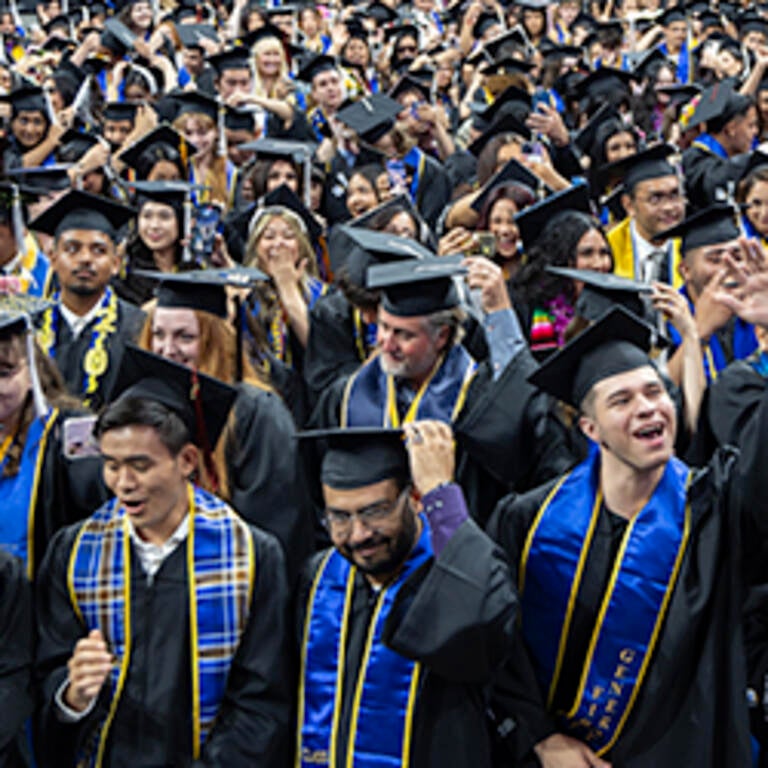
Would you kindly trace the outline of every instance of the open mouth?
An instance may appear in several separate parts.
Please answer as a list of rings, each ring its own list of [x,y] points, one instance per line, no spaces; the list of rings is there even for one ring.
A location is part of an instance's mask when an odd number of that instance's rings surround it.
[[[665,430],[663,423],[654,423],[643,427],[637,430],[633,433],[636,438],[645,441],[643,442],[653,443],[663,438]]]
[[[145,507],[145,502],[138,500],[122,500],[122,506],[128,515],[133,516],[139,515],[144,511]]]

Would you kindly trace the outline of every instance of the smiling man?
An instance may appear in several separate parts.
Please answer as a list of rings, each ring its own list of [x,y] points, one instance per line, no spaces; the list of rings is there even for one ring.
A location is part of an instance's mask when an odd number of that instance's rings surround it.
[[[765,469],[768,404],[764,395],[737,462],[731,449],[716,454],[706,469],[694,471],[672,455],[676,431],[675,409],[659,374],[647,353],[655,331],[622,308],[615,308],[553,356],[530,378],[533,384],[580,411],[579,425],[593,445],[587,459],[561,478],[526,494],[505,498],[491,521],[489,532],[507,550],[521,598],[521,638],[494,691],[493,710],[509,749],[508,764],[522,765],[642,768],[677,765],[711,768],[751,764],[741,613],[747,585],[760,569],[768,519],[758,501],[768,492]]]
[[[55,360],[71,393],[84,399],[95,410],[104,403],[105,393],[110,390],[117,370],[116,361],[126,342],[136,338],[143,322],[144,314],[136,307],[119,299],[109,284],[121,266],[116,246],[117,232],[134,214],[133,210],[102,197],[79,191],[70,191],[29,224],[30,230],[54,236],[54,249],[50,260],[60,288],[53,298],[55,305],[45,312],[39,324],[38,342],[46,354]]]
[[[78,765],[207,766],[283,765],[286,757],[289,707],[284,631],[287,591],[281,547],[272,536],[245,523],[227,504],[192,484],[201,457],[220,435],[236,392],[229,386],[130,346],[123,356],[116,391],[119,395],[100,415],[94,430],[104,461],[104,479],[115,497],[84,522],[63,530],[51,544],[40,575],[37,673],[42,692],[40,765],[61,768]]]
[[[296,765],[336,768],[352,765],[444,766],[481,768],[492,765],[483,691],[502,659],[514,628],[516,601],[501,553],[470,519],[461,490],[453,482],[454,454],[450,427],[430,420],[406,426],[407,453],[400,430],[329,430],[303,434],[304,439],[329,439],[322,467],[325,521],[333,546],[310,559],[300,584],[296,632],[302,647]]]

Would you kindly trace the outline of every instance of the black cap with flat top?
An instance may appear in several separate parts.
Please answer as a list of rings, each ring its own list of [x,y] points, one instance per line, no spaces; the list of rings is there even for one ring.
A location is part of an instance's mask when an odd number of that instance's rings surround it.
[[[202,49],[201,40],[207,39],[213,42],[219,42],[218,34],[213,26],[206,24],[178,24],[176,29],[182,46],[186,48],[198,48]]]
[[[648,355],[656,340],[656,329],[620,306],[615,306],[597,321],[544,361],[541,365],[528,379],[533,385],[567,404],[580,408],[583,401],[594,385],[607,378],[653,364]]]
[[[308,236],[311,242],[316,243],[318,239],[323,233],[323,228],[321,224],[310,210],[306,207],[295,193],[286,184],[282,184],[270,192],[264,198],[264,206],[280,206],[286,208],[296,214],[303,223],[307,231]]]
[[[7,94],[0,95],[0,102],[10,103],[14,116],[22,111],[39,111],[48,114],[48,109],[44,91],[42,87],[30,84],[25,84]]]
[[[535,197],[538,190],[542,189],[548,193],[552,191],[537,176],[512,157],[500,170],[493,175],[480,191],[476,199],[472,202],[471,207],[474,211],[480,212],[495,189],[504,184],[514,183],[526,186]]]
[[[133,209],[114,202],[104,197],[77,190],[70,190],[28,224],[28,229],[57,237],[65,231],[77,229],[103,232],[114,240],[120,228],[126,224],[136,213]]]
[[[244,143],[237,146],[238,150],[255,152],[259,159],[289,159],[298,163],[303,162],[310,158],[318,145],[311,142],[302,142],[293,140],[269,138],[260,138],[253,141]]]
[[[669,238],[680,237],[682,241],[681,248],[683,255],[691,249],[730,242],[741,236],[741,231],[736,222],[734,208],[729,205],[720,204],[711,206],[689,217],[677,225],[658,234],[657,239],[662,242]]]
[[[325,54],[316,55],[301,67],[296,76],[298,80],[311,84],[314,78],[323,72],[339,69],[335,58]]]
[[[72,166],[71,162],[46,166],[22,167],[6,170],[5,175],[11,178],[14,183],[22,183],[38,194],[44,195],[49,193],[67,189],[71,186],[71,182],[68,171]]]
[[[192,442],[204,448],[215,446],[219,436],[224,428],[231,408],[237,395],[236,389],[218,380],[200,373],[195,373],[192,369],[140,349],[132,345],[126,345],[120,364],[116,380],[109,397],[110,402],[130,398],[151,400],[159,403],[179,416],[189,431]]]
[[[127,121],[134,122],[137,110],[141,102],[129,101],[123,102],[111,102],[107,103],[103,111],[103,119],[106,121]]]
[[[243,46],[237,46],[231,49],[207,57],[208,61],[220,76],[225,70],[240,69],[249,69],[249,49]]]
[[[467,272],[455,259],[441,258],[413,259],[387,264],[374,265],[368,268],[366,284],[367,289],[382,289],[382,309],[395,316],[402,317],[424,316],[459,306],[460,298],[454,282],[454,277]]]
[[[364,141],[373,143],[387,133],[394,125],[397,116],[402,110],[402,104],[387,96],[379,94],[375,94],[363,98],[341,109],[337,114],[337,119],[349,127]]]
[[[194,91],[173,92],[171,96],[177,107],[176,118],[185,114],[203,114],[216,121],[218,117],[219,105],[215,99],[201,91]]]
[[[324,429],[299,432],[295,437],[302,442],[311,442],[321,446],[322,459],[320,477],[322,484],[334,489],[345,490],[358,488],[393,479],[404,484],[410,476],[408,455],[405,448],[403,432],[399,429],[357,428]]]
[[[147,174],[160,156],[169,148],[181,157],[192,157],[198,149],[191,144],[177,131],[167,124],[161,124],[134,143],[120,152],[118,159],[143,175]]]
[[[406,210],[416,222],[418,231],[417,237],[421,243],[425,243],[430,239],[431,233],[429,226],[411,200],[409,195],[402,193],[388,199],[366,212],[346,222],[349,227],[376,229],[375,224],[388,213],[393,213]]]
[[[701,95],[693,114],[687,124],[687,130],[706,122],[708,131],[712,131],[721,127],[734,117],[744,112],[752,102],[750,97],[737,92],[729,82],[721,82],[707,88]]]
[[[478,156],[491,140],[497,136],[505,134],[514,134],[528,141],[532,138],[531,130],[512,114],[505,114],[496,121],[466,148],[473,155]]]
[[[580,183],[558,192],[530,206],[515,216],[515,222],[518,227],[523,245],[526,251],[531,247],[541,233],[548,222],[557,214],[564,211],[572,210],[591,214],[589,191],[587,184]]]
[[[616,161],[604,165],[599,168],[599,177],[604,181],[618,178],[622,179],[625,190],[630,194],[638,183],[651,179],[660,178],[676,174],[676,170],[667,159],[677,151],[670,145],[661,143]]]

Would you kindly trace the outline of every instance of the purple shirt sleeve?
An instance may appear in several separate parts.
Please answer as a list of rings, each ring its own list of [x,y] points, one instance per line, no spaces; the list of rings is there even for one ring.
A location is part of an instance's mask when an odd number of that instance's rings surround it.
[[[426,494],[422,499],[423,509],[428,519],[431,531],[431,541],[435,557],[439,555],[461,525],[469,516],[463,492],[458,484],[451,483],[440,486]]]

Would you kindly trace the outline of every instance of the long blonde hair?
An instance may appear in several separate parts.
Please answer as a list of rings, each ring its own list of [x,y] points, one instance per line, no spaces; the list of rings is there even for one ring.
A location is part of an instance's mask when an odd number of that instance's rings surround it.
[[[274,87],[269,91],[267,91],[258,69],[258,58],[261,53],[271,47],[275,47],[279,50],[281,58],[281,63],[279,72],[275,81],[275,85],[288,75],[288,65],[284,50],[281,44],[277,39],[268,37],[258,41],[254,46],[253,51],[254,67],[253,65],[254,83],[254,95],[264,98],[276,98]]]
[[[208,192],[202,196],[202,201],[217,200],[227,204],[229,193],[227,185],[227,176],[226,169],[227,157],[217,154],[219,135],[219,127],[217,122],[208,115],[203,113],[189,112],[177,117],[172,126],[184,136],[186,120],[193,119],[199,121],[206,132],[215,129],[217,138],[213,151],[214,155],[204,179],[197,179],[197,183],[202,184],[208,188]],[[194,158],[190,158],[190,162],[194,163]]]
[[[224,319],[203,311],[192,309],[197,319],[199,327],[199,350],[198,371],[229,384],[236,384],[236,367],[237,345],[235,330]],[[227,423],[213,451],[213,461],[219,481],[218,495],[228,501],[230,494],[230,485],[226,467],[226,449],[230,441],[235,439],[235,409],[233,408],[228,416]],[[264,374],[256,369],[243,348],[242,353],[242,382],[266,391],[272,391]],[[156,305],[147,306],[146,318],[138,342],[140,347],[148,351],[152,351],[152,329]],[[200,484],[208,490],[213,490],[211,480],[201,459],[198,469]]]

